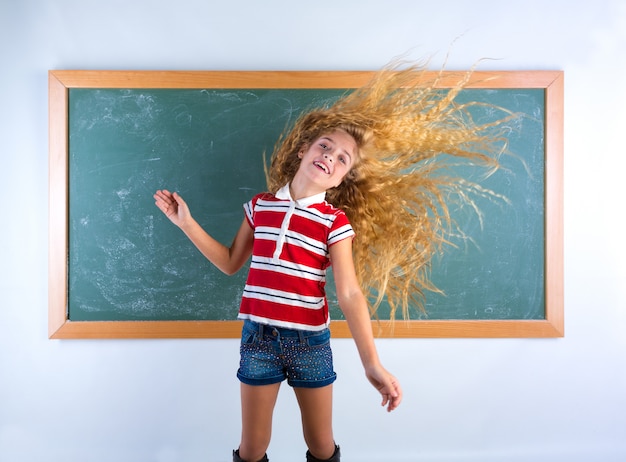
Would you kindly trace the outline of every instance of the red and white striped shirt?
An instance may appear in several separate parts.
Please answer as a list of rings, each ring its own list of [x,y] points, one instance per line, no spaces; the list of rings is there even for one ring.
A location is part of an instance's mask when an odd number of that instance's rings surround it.
[[[311,330],[322,330],[330,324],[328,305],[325,294],[326,270],[330,264],[329,247],[335,243],[354,236],[354,232],[345,213],[325,201],[325,193],[295,201],[291,198],[288,184],[274,195],[267,193],[257,195],[244,205],[245,215],[254,232],[254,240],[251,265],[244,290],[238,318],[294,329]]]

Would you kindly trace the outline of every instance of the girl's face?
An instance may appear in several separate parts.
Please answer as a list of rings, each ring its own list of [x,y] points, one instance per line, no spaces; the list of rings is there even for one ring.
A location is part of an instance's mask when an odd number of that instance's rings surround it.
[[[298,155],[302,160],[297,174],[303,174],[309,179],[314,181],[326,190],[339,185],[352,168],[357,161],[358,151],[357,143],[352,136],[342,130],[336,130],[336,131],[323,135],[302,150]]]

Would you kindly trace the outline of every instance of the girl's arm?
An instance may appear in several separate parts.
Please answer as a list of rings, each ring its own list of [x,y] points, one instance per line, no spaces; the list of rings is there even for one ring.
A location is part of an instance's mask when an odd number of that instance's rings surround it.
[[[339,305],[346,319],[353,338],[356,344],[367,378],[382,395],[382,406],[387,405],[388,412],[394,410],[400,403],[402,399],[402,390],[397,379],[384,369],[379,359],[375,344],[367,303],[357,280],[352,257],[352,239],[345,239],[330,246],[330,253],[337,294]]]
[[[237,272],[245,263],[252,253],[253,231],[245,217],[230,247],[225,246],[217,241],[208,234],[202,228],[193,218],[185,201],[176,192],[172,193],[166,190],[158,190],[154,196],[156,206],[176,225],[180,228],[207,259],[224,273],[231,275]]]

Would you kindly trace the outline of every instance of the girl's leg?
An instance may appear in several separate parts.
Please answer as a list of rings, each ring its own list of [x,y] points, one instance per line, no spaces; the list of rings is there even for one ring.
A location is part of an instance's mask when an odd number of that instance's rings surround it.
[[[336,447],[333,435],[332,424],[332,384],[327,386],[319,388],[310,388],[294,387],[294,389],[301,412],[304,438],[311,454],[318,459],[323,460],[330,459],[335,452]]]
[[[272,425],[272,416],[278,393],[280,387],[280,383],[258,386],[254,386],[241,383],[242,428],[242,435],[239,450],[239,455],[244,461],[255,462],[263,459],[265,455],[270,442]]]

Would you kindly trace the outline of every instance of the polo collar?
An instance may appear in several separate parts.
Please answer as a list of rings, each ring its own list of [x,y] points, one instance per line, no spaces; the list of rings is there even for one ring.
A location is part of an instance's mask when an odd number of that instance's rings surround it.
[[[294,201],[291,196],[290,191],[290,184],[288,183],[277,191],[275,197],[282,200],[288,200],[296,203],[296,205],[303,207],[307,207],[313,204],[323,202],[325,199],[326,193],[325,191],[317,194]]]

